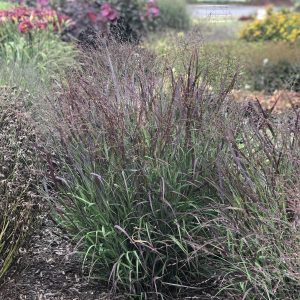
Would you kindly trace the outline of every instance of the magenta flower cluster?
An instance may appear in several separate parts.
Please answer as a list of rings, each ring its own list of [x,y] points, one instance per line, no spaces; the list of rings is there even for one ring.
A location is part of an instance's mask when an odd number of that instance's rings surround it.
[[[67,16],[58,13],[51,8],[43,7],[31,8],[23,6],[19,6],[11,9],[5,10],[0,10],[0,23],[5,24],[3,23],[10,22],[14,24],[20,33],[25,33],[33,29],[40,29],[42,30],[51,27],[52,30],[57,31],[61,28],[66,26],[69,19]]]
[[[104,22],[104,23],[116,21],[121,14],[122,13],[118,11],[118,9],[108,2],[105,2],[101,4],[100,11],[97,12],[91,11],[87,11],[87,16],[91,22],[95,23],[100,22]],[[145,6],[145,11],[140,16],[140,20],[145,20],[145,18],[153,17],[157,17],[158,16],[160,11],[159,8],[156,3],[155,0],[148,0]]]
[[[98,22],[96,21],[105,22],[111,22],[115,21],[118,17],[118,11],[110,4],[106,2],[102,4],[99,12],[97,13],[90,11],[87,14],[88,18],[94,23]]]
[[[155,0],[149,0],[147,3],[146,7],[146,11],[145,15],[146,17],[155,16],[155,17],[158,16],[160,11],[159,8],[156,3]]]

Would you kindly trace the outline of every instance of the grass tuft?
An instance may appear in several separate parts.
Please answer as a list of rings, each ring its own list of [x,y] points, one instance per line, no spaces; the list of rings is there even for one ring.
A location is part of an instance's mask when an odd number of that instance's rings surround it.
[[[238,78],[238,71],[232,72],[232,64],[215,65],[214,69],[199,55],[203,53],[197,47],[186,49],[180,65],[173,68],[168,58],[157,58],[145,50],[132,45],[102,41],[98,49],[82,56],[83,69],[72,73],[59,98],[51,103],[54,113],[50,127],[54,150],[60,158],[62,168],[57,169],[51,164],[52,183],[60,192],[59,202],[54,202],[57,221],[67,229],[77,242],[83,261],[83,268],[88,270],[89,276],[109,285],[112,291],[144,299],[153,297],[168,298],[193,294],[211,299],[296,299],[299,295],[299,180],[297,175],[299,167],[299,111],[295,108],[292,113],[292,123],[265,112],[259,104],[246,107],[230,101],[229,94]],[[218,77],[213,75],[218,67],[221,71]]]

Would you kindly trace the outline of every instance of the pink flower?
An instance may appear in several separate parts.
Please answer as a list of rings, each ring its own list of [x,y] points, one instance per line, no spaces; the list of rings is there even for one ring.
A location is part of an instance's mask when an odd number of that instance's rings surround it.
[[[18,25],[18,31],[22,33],[24,33],[33,28],[33,24],[28,20],[25,20],[21,22]]]
[[[102,4],[101,7],[100,15],[110,21],[114,21],[118,17],[118,13],[116,9],[112,7],[109,3],[106,2]]]
[[[1,10],[0,13],[0,18],[5,17],[9,16],[8,15],[8,12],[4,10]]]
[[[41,29],[46,29],[48,25],[48,22],[40,20],[39,20],[37,21],[36,21],[34,25],[38,28]]]
[[[36,0],[37,6],[42,7],[50,5],[49,4],[49,0]]]
[[[108,17],[112,9],[111,5],[108,3],[103,3],[101,7],[101,15],[104,17]]]
[[[66,22],[70,20],[69,17],[63,14],[59,14],[61,15],[58,15],[58,21],[59,25],[65,24]]]
[[[62,26],[68,26],[71,24],[71,20],[66,15],[60,14],[50,8],[32,8],[20,6],[14,8],[3,11],[0,10],[0,22],[5,22],[9,21],[15,24],[19,32],[26,32],[31,29],[35,28],[42,29],[46,29],[49,25],[53,24],[53,30],[56,31]]]
[[[160,12],[160,10],[158,6],[157,5],[154,0],[149,0],[147,4],[146,12],[145,16],[149,17],[150,16],[158,16]]]
[[[109,19],[107,20],[114,21],[116,18],[117,20],[118,14],[118,13],[114,8],[107,17]]]
[[[97,21],[97,15],[94,13],[90,11],[88,12],[86,13],[88,14],[86,14],[90,21],[94,23]]]

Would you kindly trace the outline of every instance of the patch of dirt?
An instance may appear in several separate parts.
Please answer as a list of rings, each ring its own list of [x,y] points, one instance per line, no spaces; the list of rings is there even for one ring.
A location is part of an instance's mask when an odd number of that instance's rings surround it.
[[[8,275],[0,287],[0,299],[3,300],[104,300],[113,299],[102,290],[94,284],[90,283],[81,271],[81,263],[72,244],[70,239],[50,220],[45,218],[40,229],[32,237],[27,247],[21,250],[21,255],[17,262],[12,268]]]
[[[281,113],[293,109],[300,107],[300,92],[294,92],[282,90],[278,90],[280,91],[276,91],[271,95],[267,95],[261,92],[239,91],[233,91],[232,95],[236,101],[244,101],[242,102],[256,101],[258,100],[265,109],[271,109],[274,105],[274,112]]]

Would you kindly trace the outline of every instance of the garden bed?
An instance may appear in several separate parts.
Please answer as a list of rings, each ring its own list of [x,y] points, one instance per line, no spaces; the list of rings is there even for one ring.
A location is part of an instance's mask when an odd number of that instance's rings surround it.
[[[145,1],[142,8],[137,0],[128,0],[132,5],[129,10],[124,1],[81,2],[87,8],[81,11],[76,1],[71,19],[57,12],[63,8],[49,9],[47,0],[39,0],[36,8],[21,7],[2,12],[0,57],[4,66],[0,73],[0,86],[4,85],[0,115],[0,199],[0,300],[50,300],[167,299],[189,299],[194,296],[204,300],[276,299],[281,300],[298,300],[299,293],[300,160],[299,111],[300,102],[299,81],[298,15],[293,12],[267,13],[276,28],[272,36],[256,30],[270,26],[257,20],[245,24],[251,29],[242,42],[236,39],[236,21],[217,25],[199,21],[189,32],[190,19],[185,12],[183,0]],[[162,41],[139,45],[138,41],[161,26],[178,32]],[[81,35],[90,32],[88,40],[80,39],[81,43],[63,42],[66,33],[76,22]],[[282,33],[277,16],[288,20],[291,25]]]

